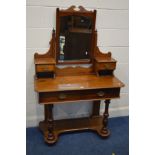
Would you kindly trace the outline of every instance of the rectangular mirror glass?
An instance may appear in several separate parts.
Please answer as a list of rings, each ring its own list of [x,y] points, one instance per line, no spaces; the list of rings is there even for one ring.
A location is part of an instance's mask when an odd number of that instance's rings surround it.
[[[70,15],[72,16],[64,16],[60,17],[60,25],[59,44],[59,56],[58,60],[59,62],[70,61],[80,61],[78,60],[86,61],[90,61],[90,56],[92,37],[92,21],[90,17],[80,16]]]

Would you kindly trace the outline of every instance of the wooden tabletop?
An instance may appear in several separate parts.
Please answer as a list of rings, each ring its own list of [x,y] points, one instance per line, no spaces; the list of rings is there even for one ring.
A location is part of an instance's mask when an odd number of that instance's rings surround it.
[[[114,76],[109,76],[99,77],[95,75],[84,75],[82,76],[58,76],[54,79],[49,78],[39,79],[35,79],[34,85],[36,93],[37,92],[53,92],[71,90],[79,90],[92,89],[109,88],[119,88],[124,86],[124,84]]]

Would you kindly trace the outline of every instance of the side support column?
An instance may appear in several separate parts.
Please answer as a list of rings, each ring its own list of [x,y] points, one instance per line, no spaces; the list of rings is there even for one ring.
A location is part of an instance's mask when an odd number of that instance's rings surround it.
[[[56,140],[53,132],[54,128],[53,112],[53,104],[48,104],[50,105],[46,105],[45,108],[46,113],[45,117],[45,121],[47,121],[47,132],[45,132],[45,137],[44,135],[45,141],[46,142],[49,144],[53,144]]]
[[[102,136],[105,136],[106,137],[110,135],[110,132],[107,128],[108,123],[109,111],[108,112],[109,108],[110,100],[108,99],[109,100],[105,100],[105,111],[104,111],[102,125],[103,125],[101,131]]]
[[[48,118],[49,113],[48,106],[46,103],[44,106],[44,120],[47,124]]]
[[[100,108],[100,100],[96,100],[98,101],[93,101],[92,113],[91,117],[94,117],[99,116]]]

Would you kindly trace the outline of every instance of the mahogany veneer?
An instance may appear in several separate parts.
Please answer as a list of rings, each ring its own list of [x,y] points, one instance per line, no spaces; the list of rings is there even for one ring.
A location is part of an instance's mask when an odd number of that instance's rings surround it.
[[[95,31],[96,10],[92,11],[87,10],[81,6],[77,10],[74,5],[69,8],[70,9],[62,10],[57,9],[56,28],[56,34],[54,29],[52,33],[52,38],[50,42],[50,47],[46,54],[41,54],[35,53],[34,58],[35,69],[34,86],[35,91],[38,93],[38,102],[44,106],[44,120],[39,123],[39,127],[44,135],[44,139],[46,143],[51,144],[55,143],[58,139],[58,137],[61,133],[73,131],[90,130],[97,132],[101,137],[107,137],[111,134],[107,127],[108,121],[109,112],[108,111],[111,98],[112,99],[120,97],[120,89],[125,85],[114,76],[113,72],[116,68],[117,61],[111,57],[111,52],[106,52],[108,53],[101,52],[97,46],[97,31]],[[58,61],[59,55],[60,53],[59,48],[60,22],[60,17],[67,16],[71,16],[81,16],[88,17],[92,19],[92,29],[90,30],[81,29],[73,28],[71,31],[79,35],[79,31],[83,35],[90,33],[91,38],[90,53],[89,61],[84,59],[71,61]],[[92,114],[89,116],[91,117],[83,118],[56,120],[53,119],[53,105],[55,104],[72,102],[83,101],[93,101],[93,102]],[[105,110],[102,117],[99,113],[101,100],[105,100]],[[79,65],[84,63],[88,63],[89,67],[83,67]],[[66,64],[75,65],[66,67]],[[75,64],[80,64],[76,67]],[[75,46],[81,46],[79,44]],[[59,65],[63,65],[63,67]]]

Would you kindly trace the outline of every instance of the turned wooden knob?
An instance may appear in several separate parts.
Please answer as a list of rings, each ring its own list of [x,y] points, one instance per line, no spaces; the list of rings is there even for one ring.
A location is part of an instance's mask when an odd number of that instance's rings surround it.
[[[102,91],[99,91],[97,94],[98,96],[102,97],[106,94]]]
[[[43,71],[47,72],[48,70],[49,72],[49,68],[46,66],[44,66]]]
[[[59,94],[58,98],[59,96],[59,99],[65,99],[67,97],[66,94],[62,94],[64,93],[60,94]]]
[[[111,65],[110,67],[110,64],[105,64],[105,68],[108,69],[110,69]]]

